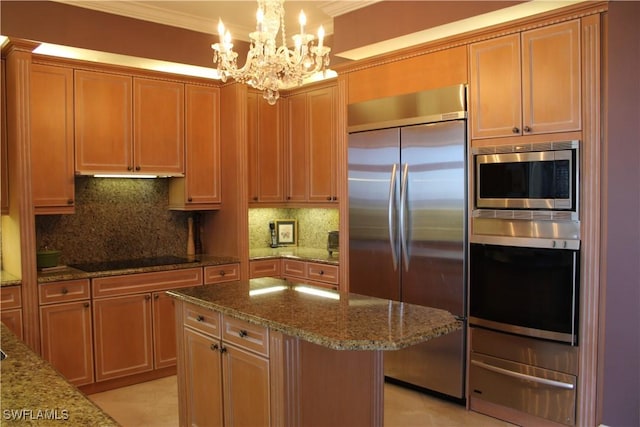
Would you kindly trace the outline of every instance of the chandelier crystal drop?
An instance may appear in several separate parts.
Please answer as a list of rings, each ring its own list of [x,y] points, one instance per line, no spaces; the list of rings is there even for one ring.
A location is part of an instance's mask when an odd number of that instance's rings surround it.
[[[287,48],[286,41],[284,15],[284,0],[258,0],[258,9],[256,15],[256,31],[250,33],[250,46],[245,64],[242,68],[238,68],[237,60],[238,54],[234,52],[230,33],[219,20],[218,31],[221,41],[212,45],[213,53],[213,61],[217,66],[218,75],[224,83],[229,77],[263,91],[263,97],[272,105],[276,103],[280,90],[302,85],[305,79],[319,72],[325,73],[329,64],[329,56],[330,48],[323,44],[324,30],[322,26],[318,30],[317,41],[314,35],[305,33],[306,18],[303,12],[300,13],[300,33],[293,36],[293,48]],[[276,37],[280,30],[282,37],[281,45],[277,46]]]

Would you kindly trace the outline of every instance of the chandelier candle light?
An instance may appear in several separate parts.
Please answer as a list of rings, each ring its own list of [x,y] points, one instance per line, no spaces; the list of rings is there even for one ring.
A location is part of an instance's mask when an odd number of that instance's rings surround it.
[[[246,61],[242,68],[238,68],[237,63],[238,54],[234,52],[230,34],[220,19],[218,26],[220,42],[211,45],[214,52],[213,61],[217,66],[218,73],[224,83],[229,77],[263,91],[263,97],[273,106],[279,97],[279,90],[302,85],[304,80],[319,72],[325,73],[328,65],[330,48],[323,45],[324,29],[320,26],[317,39],[314,35],[305,33],[306,17],[302,11],[299,16],[300,33],[293,36],[294,46],[291,50],[286,45],[284,14],[284,0],[258,0],[258,9],[256,15],[256,31],[249,33],[251,42]],[[281,26],[282,44],[277,47],[276,38]]]

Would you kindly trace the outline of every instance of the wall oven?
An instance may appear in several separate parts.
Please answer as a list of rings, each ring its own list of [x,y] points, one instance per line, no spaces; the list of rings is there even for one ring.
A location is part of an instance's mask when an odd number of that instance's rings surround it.
[[[579,140],[484,147],[477,147],[472,150],[475,170],[475,216],[512,217],[522,219],[560,219],[577,220],[579,175]]]
[[[573,345],[577,345],[578,329],[579,259],[578,242],[569,240],[528,239],[522,238],[517,240],[521,246],[504,245],[511,242],[509,238],[475,237],[470,246],[470,277],[469,320],[471,324],[509,333],[557,341]]]

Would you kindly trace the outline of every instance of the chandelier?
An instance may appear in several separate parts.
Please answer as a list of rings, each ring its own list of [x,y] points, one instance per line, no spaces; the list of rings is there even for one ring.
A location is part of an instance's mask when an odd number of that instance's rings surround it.
[[[256,31],[250,33],[250,46],[245,64],[242,68],[238,68],[237,61],[238,54],[234,52],[230,33],[219,20],[218,31],[221,41],[212,45],[214,62],[217,66],[218,75],[224,83],[229,77],[263,91],[263,97],[273,106],[279,97],[279,90],[302,85],[305,79],[321,71],[325,73],[328,65],[330,48],[323,45],[324,31],[323,27],[319,27],[317,41],[314,35],[305,33],[306,18],[302,10],[299,19],[301,32],[292,37],[294,44],[292,49],[286,46],[284,15],[284,0],[258,0],[258,8],[256,16]],[[277,46],[276,37],[281,27],[282,45]]]

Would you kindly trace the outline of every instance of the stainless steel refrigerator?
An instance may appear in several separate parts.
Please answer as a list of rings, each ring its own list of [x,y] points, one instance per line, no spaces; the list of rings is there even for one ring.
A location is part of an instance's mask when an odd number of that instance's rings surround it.
[[[352,104],[348,106],[349,222],[349,287],[352,292],[444,309],[466,321],[466,212],[467,206],[466,173],[467,132],[465,87],[461,85],[425,92]],[[404,350],[384,352],[385,376],[460,399],[464,399],[465,369],[465,332],[462,330]]]

